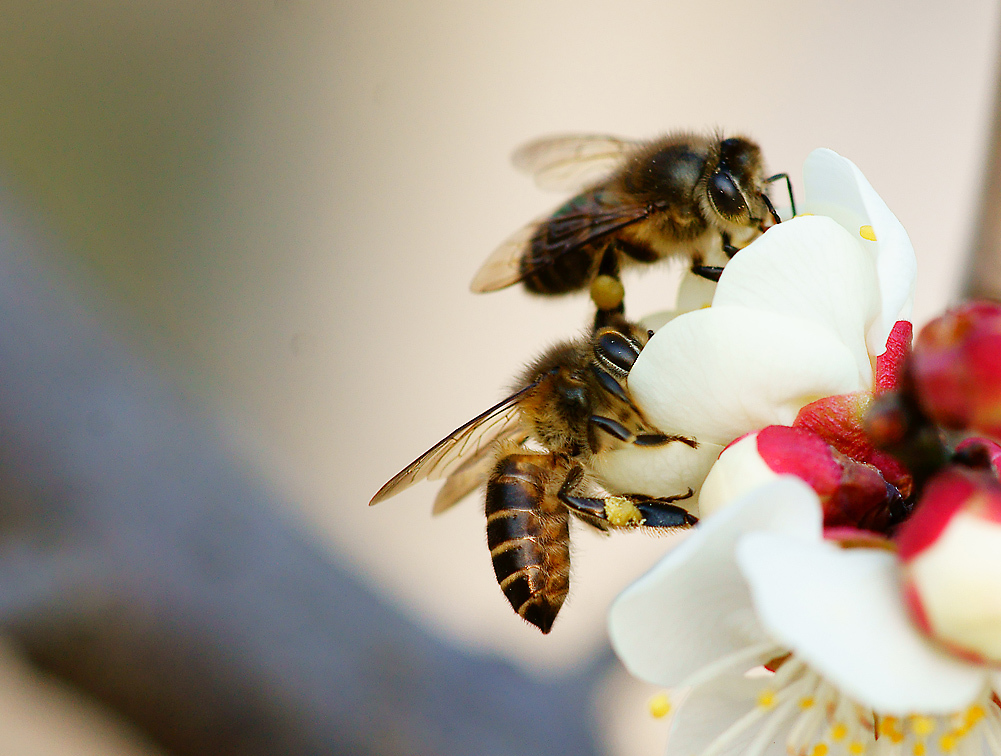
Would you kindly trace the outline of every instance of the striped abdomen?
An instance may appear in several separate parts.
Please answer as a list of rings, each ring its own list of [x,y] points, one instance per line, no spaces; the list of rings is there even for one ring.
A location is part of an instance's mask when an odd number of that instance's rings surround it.
[[[512,454],[500,458],[488,482],[486,493],[487,537],[496,577],[505,595],[517,613],[544,633],[548,633],[566,597],[569,586],[569,513],[554,494],[561,484],[562,467],[553,455],[533,454]]]

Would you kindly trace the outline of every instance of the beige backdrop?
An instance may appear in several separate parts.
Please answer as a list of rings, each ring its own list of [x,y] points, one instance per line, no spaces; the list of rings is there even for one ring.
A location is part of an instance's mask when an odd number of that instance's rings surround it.
[[[515,290],[475,297],[466,288],[479,263],[504,236],[561,199],[543,194],[509,167],[508,154],[519,142],[547,132],[577,130],[641,137],[676,128],[740,130],[761,142],[771,168],[794,175],[813,146],[829,146],[855,161],[909,230],[920,259],[916,320],[925,320],[954,296],[971,230],[996,70],[998,10],[992,2],[681,2],[569,0],[319,2],[130,2],[106,0],[5,0],[0,19],[0,178],[43,216],[94,275],[107,299],[96,303],[139,350],[155,359],[214,415],[249,461],[302,505],[294,513],[322,542],[425,623],[466,646],[493,649],[547,675],[571,666],[604,644],[604,613],[613,595],[662,553],[667,542],[642,536],[578,537],[572,598],[548,639],[514,618],[493,580],[477,501],[431,521],[432,483],[370,511],[365,502],[388,477],[445,434],[498,399],[520,364],[548,343],[584,327],[586,301],[540,302]],[[86,735],[88,716],[60,697],[56,703],[14,663],[3,672],[12,700],[31,701],[31,714],[0,717],[4,754],[86,753],[86,738],[106,738],[95,752],[140,753],[111,722]],[[629,285],[631,313],[663,306],[668,274],[661,271]],[[60,726],[38,713],[51,706]]]

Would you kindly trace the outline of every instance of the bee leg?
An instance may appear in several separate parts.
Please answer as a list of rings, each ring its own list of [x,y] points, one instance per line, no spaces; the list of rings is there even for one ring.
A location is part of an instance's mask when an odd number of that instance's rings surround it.
[[[736,254],[740,250],[732,244],[730,236],[725,232],[721,232],[722,248],[729,259],[732,259]]]
[[[719,266],[694,265],[691,270],[694,274],[714,282],[718,282],[723,271],[723,267]]]
[[[592,281],[590,288],[590,295],[597,308],[594,324],[594,331],[621,321],[624,311],[624,291],[619,274],[619,255],[613,244],[608,245],[602,255],[597,274]]]
[[[691,270],[694,274],[711,281],[718,282],[723,270],[723,266],[709,266],[698,264],[692,266]],[[721,232],[722,247],[723,251],[730,260],[741,250],[732,244],[730,236],[726,232]]]
[[[581,480],[584,472],[580,466],[575,466],[568,474],[558,493],[559,500],[573,513],[602,529],[610,527],[625,528],[643,527],[666,528],[688,527],[696,524],[698,519],[681,507],[674,506],[672,502],[691,498],[694,493],[690,487],[685,494],[668,497],[651,497],[637,494],[615,495],[604,497],[586,497],[573,495],[571,491]]]

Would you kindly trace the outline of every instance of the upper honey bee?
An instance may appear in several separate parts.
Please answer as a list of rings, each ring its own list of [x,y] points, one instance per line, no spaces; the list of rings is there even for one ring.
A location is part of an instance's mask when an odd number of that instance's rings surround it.
[[[575,292],[589,287],[599,310],[617,310],[624,294],[617,275],[625,264],[650,263],[667,257],[685,256],[692,261],[692,272],[716,281],[729,258],[780,219],[766,193],[766,184],[779,179],[789,180],[785,173],[766,178],[759,146],[743,136],[724,138],[677,132],[646,143],[596,135],[549,136],[529,143],[517,150],[512,158],[516,168],[533,175],[539,186],[580,192],[550,215],[529,224],[505,241],[484,263],[470,285],[474,292],[494,291],[521,281],[530,292],[550,295]]]
[[[647,422],[626,391],[625,380],[649,334],[617,317],[614,325],[594,330],[590,336],[554,345],[528,366],[510,396],[450,434],[386,483],[369,502],[375,505],[421,480],[448,476],[435,501],[434,512],[443,511],[486,482],[487,540],[497,581],[517,614],[548,634],[569,590],[570,542],[570,514],[601,530],[638,527],[673,528],[692,526],[697,519],[673,502],[692,497],[692,489],[677,496],[658,497],[596,489],[591,463],[596,457],[627,444],[652,446],[678,442],[695,446],[694,440],[663,434]]]

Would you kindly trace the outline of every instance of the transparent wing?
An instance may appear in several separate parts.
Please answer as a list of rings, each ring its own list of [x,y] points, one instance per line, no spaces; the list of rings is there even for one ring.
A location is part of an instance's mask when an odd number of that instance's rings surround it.
[[[626,157],[643,143],[605,135],[568,134],[543,137],[524,144],[513,153],[512,162],[517,169],[532,176],[537,186],[546,190],[577,192],[603,179],[620,167]]]
[[[518,426],[514,426],[507,432],[498,434],[491,444],[483,446],[477,454],[466,459],[450,474],[436,496],[431,514],[437,515],[453,506],[486,482],[496,462],[494,450],[497,444],[504,442],[521,445],[528,439],[528,434]]]
[[[561,256],[575,251],[644,218],[651,213],[651,207],[636,204],[621,197],[605,191],[594,191],[580,195],[572,201],[575,206],[575,212],[564,212],[565,205],[555,213],[529,223],[507,239],[490,255],[475,275],[470,287],[473,292],[481,293],[499,290],[518,282],[534,272],[555,264]]]
[[[483,293],[503,289],[520,281],[525,275],[521,266],[521,260],[531,248],[532,239],[541,227],[551,216],[546,215],[524,226],[509,237],[496,248],[478,270],[469,287],[475,293]]]
[[[452,473],[466,459],[477,458],[490,449],[498,438],[511,433],[512,429],[520,427],[520,418],[517,401],[525,393],[535,387],[534,383],[509,397],[462,426],[431,448],[390,480],[372,497],[371,506],[391,497],[420,481],[438,479]]]

